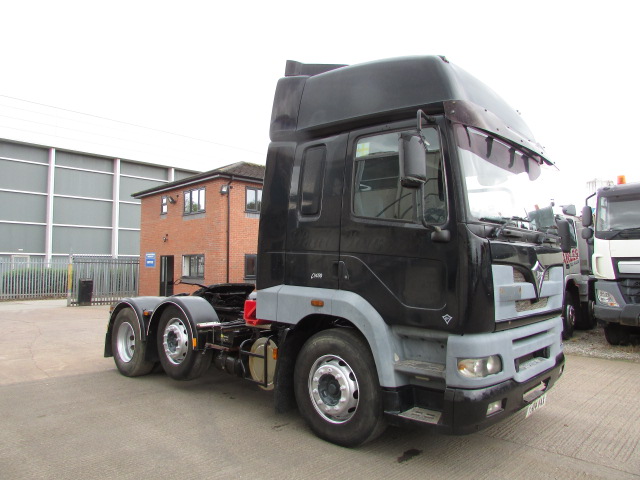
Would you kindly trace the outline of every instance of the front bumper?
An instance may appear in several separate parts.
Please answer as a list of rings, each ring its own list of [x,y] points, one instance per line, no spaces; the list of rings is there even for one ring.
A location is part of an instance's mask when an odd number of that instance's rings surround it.
[[[392,424],[424,424],[435,428],[444,433],[455,434],[469,434],[483,429],[506,418],[531,404],[541,395],[549,390],[563,373],[565,363],[564,354],[560,353],[555,359],[555,366],[522,383],[511,379],[492,386],[478,389],[447,388],[443,391],[431,390],[416,386],[408,386],[384,392],[385,412]],[[407,418],[403,413],[416,407],[434,413],[437,421],[425,421]],[[487,417],[488,405],[494,402],[501,402],[502,410]],[[531,391],[537,392],[525,398],[525,394]]]
[[[594,308],[594,316],[599,320],[606,323],[618,323],[622,325],[640,327],[640,305],[628,305],[621,307],[608,307],[596,305]]]
[[[621,292],[618,282],[598,280],[596,283],[596,290],[601,290],[607,292],[614,297],[620,307],[603,306],[596,301],[594,308],[594,316],[602,322],[609,323],[618,323],[622,325],[640,327],[640,304],[627,304]]]

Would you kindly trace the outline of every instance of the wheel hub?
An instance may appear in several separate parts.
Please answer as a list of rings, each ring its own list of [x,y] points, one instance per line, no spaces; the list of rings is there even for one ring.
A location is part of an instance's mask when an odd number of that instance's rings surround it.
[[[575,326],[576,317],[576,313],[574,308],[573,305],[568,305],[566,309],[566,313],[567,321],[568,324],[573,327]]]
[[[173,364],[179,364],[186,358],[188,351],[188,344],[189,338],[186,326],[181,319],[174,318],[166,326],[163,336],[163,345],[166,356]]]
[[[133,357],[135,348],[135,334],[132,326],[129,322],[124,322],[118,328],[116,344],[119,357],[121,360],[127,363],[131,361]]]
[[[350,366],[341,358],[332,355],[319,358],[314,364],[310,372],[309,381],[309,390],[312,402],[317,412],[328,421],[334,423],[343,423],[349,420],[355,412],[358,404],[358,384],[354,373]]]

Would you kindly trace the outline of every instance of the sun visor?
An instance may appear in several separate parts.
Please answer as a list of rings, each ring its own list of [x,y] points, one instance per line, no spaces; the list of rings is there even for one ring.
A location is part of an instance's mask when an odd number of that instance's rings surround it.
[[[543,147],[534,140],[527,138],[502,121],[503,120],[485,108],[465,100],[451,100],[444,102],[445,115],[447,119],[455,123],[473,127],[504,139],[514,146],[530,152],[541,158],[546,164],[553,165],[553,162],[546,158]]]

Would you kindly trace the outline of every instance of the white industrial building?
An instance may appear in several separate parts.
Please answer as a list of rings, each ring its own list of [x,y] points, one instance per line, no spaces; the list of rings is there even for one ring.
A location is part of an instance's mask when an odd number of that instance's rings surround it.
[[[133,193],[193,175],[195,171],[61,149],[51,146],[27,144],[0,138],[0,244],[0,258],[27,259],[34,257],[46,259],[73,254],[106,255],[118,257],[139,255],[140,233],[140,201],[131,197]]]

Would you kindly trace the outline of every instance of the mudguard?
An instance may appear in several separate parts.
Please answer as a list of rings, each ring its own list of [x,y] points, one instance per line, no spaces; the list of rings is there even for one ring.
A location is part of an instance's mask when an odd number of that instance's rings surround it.
[[[217,313],[208,301],[203,298],[195,296],[174,296],[170,297],[144,297],[126,298],[117,303],[110,315],[105,341],[105,349],[104,356],[109,357],[113,356],[111,345],[113,323],[118,313],[125,308],[132,309],[140,326],[141,339],[144,343],[157,324],[162,313],[168,306],[175,306],[184,312],[191,328],[192,335],[196,337],[197,323],[215,322],[219,321]],[[144,315],[145,311],[154,313],[150,315]]]
[[[104,356],[109,357],[114,356],[111,347],[112,330],[115,319],[120,311],[126,308],[132,309],[140,326],[141,340],[146,342],[149,323],[149,317],[144,317],[144,311],[154,311],[158,305],[167,299],[167,297],[155,297],[150,296],[146,297],[125,298],[119,301],[114,307],[110,315],[105,341],[105,349]]]
[[[216,312],[209,302],[203,298],[196,296],[175,296],[162,299],[165,300],[155,308],[147,326],[147,334],[158,325],[159,319],[166,308],[173,305],[183,311],[189,322],[193,339],[197,337],[197,327],[198,323],[218,322],[219,318]]]

